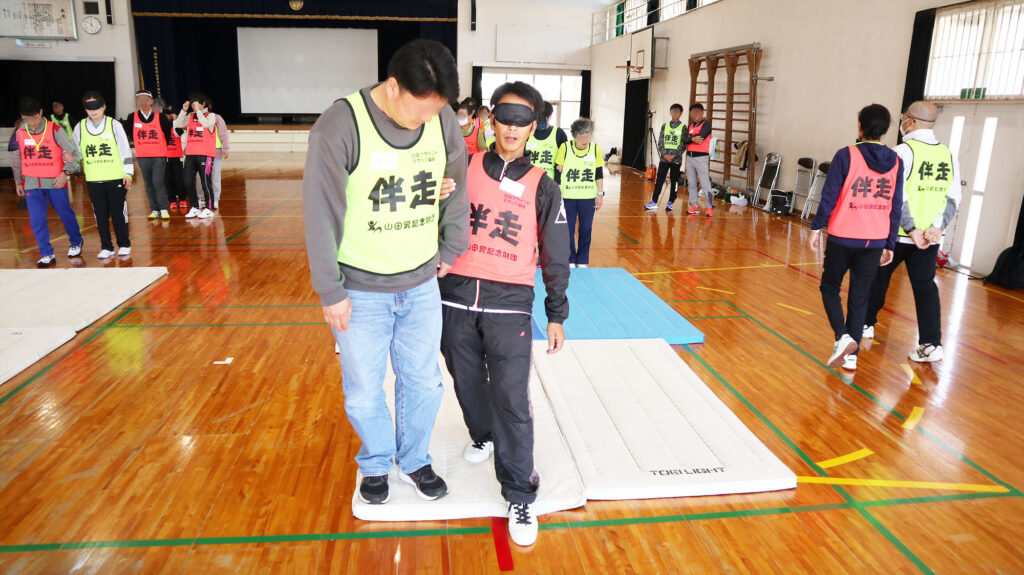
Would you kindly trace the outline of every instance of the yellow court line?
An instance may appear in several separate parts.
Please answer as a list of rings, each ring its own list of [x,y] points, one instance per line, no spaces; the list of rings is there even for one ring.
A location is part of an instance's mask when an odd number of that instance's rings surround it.
[[[911,367],[905,364],[900,364],[907,375],[911,379],[910,383],[916,385],[920,385],[921,383],[920,379],[914,372]]]
[[[924,411],[924,409],[920,407],[913,407],[911,413],[907,418],[901,426],[905,429],[914,429],[922,418]]]
[[[735,292],[731,291],[718,289],[699,286],[698,285],[696,289],[715,292],[723,293],[728,294],[735,295]]]
[[[748,269],[764,269],[777,268],[791,266],[817,265],[821,262],[808,262],[806,263],[782,264],[762,264],[754,266],[740,266],[732,267],[710,268],[697,269],[691,268],[679,270],[633,273],[634,276],[649,275],[655,275],[698,272],[715,271],[743,270]]]
[[[827,469],[833,467],[861,459],[862,459],[874,454],[874,452],[866,448],[864,448],[857,451],[839,457],[815,463],[820,467]]]
[[[951,490],[979,492],[1004,493],[1009,492],[1008,488],[998,485],[964,484],[933,482],[927,482],[892,480],[826,477],[798,476],[798,483],[859,486],[929,489]]]
[[[65,234],[51,239],[51,242],[54,242],[62,240],[68,238],[67,234]],[[87,227],[81,228],[80,227],[80,232],[84,232],[91,229],[95,228],[97,226],[94,224]]]
[[[778,306],[795,311],[808,315],[814,315],[813,313],[803,309],[791,306],[781,303],[777,303]]]
[[[976,282],[968,285],[978,285],[984,289],[993,293],[1004,296],[1017,301],[1024,302],[1024,299],[1015,296],[989,287]]]

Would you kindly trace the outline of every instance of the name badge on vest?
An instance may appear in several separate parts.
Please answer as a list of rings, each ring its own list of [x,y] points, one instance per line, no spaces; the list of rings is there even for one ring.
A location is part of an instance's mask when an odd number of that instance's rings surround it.
[[[104,133],[99,136],[102,139],[107,140],[111,140],[115,139],[113,134],[104,132]]]
[[[596,157],[591,155],[585,156],[587,157],[582,158],[583,162],[588,163],[596,163]]]
[[[138,122],[135,122],[134,125],[135,128],[142,128],[143,126],[143,124]]]
[[[371,153],[371,169],[376,170],[395,170],[399,168],[398,155],[394,153]]]
[[[35,141],[33,139],[29,138],[23,141],[23,145],[35,147],[36,145]]]
[[[538,147],[538,142],[534,141],[528,141],[526,148],[527,149],[532,150],[536,150]]]
[[[507,178],[503,178],[499,186],[499,190],[516,197],[521,198],[525,190],[525,186],[518,182],[512,180],[506,177]]]
[[[203,126],[199,125],[201,126],[197,126],[195,130],[197,134],[203,132]]]

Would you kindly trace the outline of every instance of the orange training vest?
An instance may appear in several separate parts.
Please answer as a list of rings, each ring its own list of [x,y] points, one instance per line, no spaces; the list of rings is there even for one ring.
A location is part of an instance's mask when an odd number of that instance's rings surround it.
[[[180,138],[172,127],[171,135],[172,143],[167,145],[166,157],[171,158],[183,158],[183,150]]]
[[[468,136],[464,136],[469,157],[480,151],[478,145],[478,136],[480,128],[473,121],[473,132]]]
[[[470,227],[471,233],[469,250],[457,258],[451,272],[466,277],[523,285],[533,286],[536,269],[535,249],[537,245],[536,197],[540,181],[545,171],[534,166],[516,182],[505,178],[503,183],[495,180],[486,174],[483,163],[485,151],[472,156],[467,176],[471,205]]]
[[[195,119],[195,113],[190,113],[187,131],[187,140],[185,154],[191,156],[201,156],[214,157],[216,154],[216,137],[215,132],[216,128],[212,131],[206,129]]]
[[[140,113],[137,109],[133,115],[133,138],[137,158],[166,157],[167,153],[166,138],[162,130],[157,112],[153,111],[149,123],[142,120]]]
[[[899,168],[899,161],[888,171],[884,173],[875,172],[867,164],[858,146],[849,146],[850,166],[837,203],[830,217],[828,228],[828,234],[847,239],[869,240],[879,240],[888,238],[890,229],[890,215]]]
[[[695,152],[708,154],[710,149],[710,137],[706,137],[700,144],[692,143],[688,144],[686,148],[688,152]],[[700,124],[694,125],[691,124],[688,129],[688,133],[691,138],[699,136],[704,123],[707,120],[702,120]]]
[[[63,155],[63,149],[56,143],[55,138],[54,122],[48,121],[44,118],[44,128],[40,140],[30,134],[23,124],[17,131],[17,137],[23,177],[42,178],[54,178],[62,172],[64,166]]]

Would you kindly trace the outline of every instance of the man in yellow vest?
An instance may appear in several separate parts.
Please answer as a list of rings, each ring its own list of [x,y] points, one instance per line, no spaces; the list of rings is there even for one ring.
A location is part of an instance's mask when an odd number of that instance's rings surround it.
[[[526,148],[544,103],[538,90],[522,82],[513,82],[498,87],[490,101],[494,105],[492,119],[496,137],[494,150],[473,155],[467,178],[471,207],[470,224],[470,249],[458,258],[450,273],[439,281],[443,304],[444,323],[441,346],[471,439],[463,454],[470,463],[484,463],[493,453],[495,474],[507,503],[508,532],[516,545],[531,546],[537,538],[538,524],[532,508],[541,481],[533,466],[534,431],[529,394],[532,347],[535,253],[539,252],[546,293],[545,304],[549,354],[561,350],[565,337],[562,325],[568,315],[569,254],[568,229],[559,186],[541,168],[532,166]]]
[[[447,48],[434,41],[416,40],[400,48],[390,61],[386,80],[337,101],[320,116],[310,133],[303,185],[303,213],[312,285],[320,297],[325,319],[333,331],[340,354],[346,415],[363,444],[355,459],[362,477],[357,495],[368,504],[385,504],[390,498],[389,475],[397,462],[399,480],[412,485],[419,497],[431,501],[447,494],[447,485],[433,470],[428,445],[443,391],[438,356],[442,328],[441,301],[436,278],[443,277],[468,246],[469,204],[464,184],[467,166],[465,141],[450,104],[459,94],[456,62]],[[396,415],[393,423],[383,388],[389,354],[395,374]],[[442,188],[446,176],[454,179],[455,191],[445,200]]]
[[[544,109],[537,122],[537,127],[526,146],[526,151],[529,155],[532,165],[542,168],[553,181],[555,177],[555,167],[554,160],[560,146],[569,140],[563,129],[550,123],[553,112],[553,105],[549,102],[544,102]]]
[[[873,338],[878,314],[885,304],[886,293],[893,273],[900,263],[905,263],[914,296],[918,323],[918,344],[908,357],[915,362],[934,362],[943,360],[941,340],[941,315],[939,293],[934,280],[937,257],[944,231],[955,216],[962,196],[958,162],[948,147],[938,142],[933,130],[938,113],[937,107],[930,102],[919,101],[911,104],[901,118],[900,127],[903,143],[893,148],[905,165],[904,201],[898,241],[895,247],[893,261],[879,269],[871,288],[864,337]]]
[[[682,160],[682,151],[684,135],[687,131],[687,127],[682,123],[681,118],[683,108],[681,104],[675,103],[670,108],[671,120],[663,124],[659,133],[658,146],[659,161],[655,186],[652,195],[651,200],[644,208],[649,211],[657,210],[659,197],[667,176],[669,176],[670,184],[670,192],[666,207],[666,212],[672,212],[677,195],[677,189],[680,177],[680,171]]]

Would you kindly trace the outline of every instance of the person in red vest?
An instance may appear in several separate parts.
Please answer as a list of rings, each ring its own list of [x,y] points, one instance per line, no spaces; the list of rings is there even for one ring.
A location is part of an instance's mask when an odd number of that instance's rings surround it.
[[[490,100],[494,106],[492,119],[496,140],[492,150],[473,155],[466,177],[471,206],[469,251],[458,257],[449,273],[439,280],[443,308],[442,351],[472,440],[463,453],[468,462],[483,463],[493,452],[495,471],[504,498],[508,501],[508,530],[514,542],[525,547],[535,542],[539,528],[531,506],[536,500],[539,483],[533,460],[534,431],[528,390],[532,349],[535,253],[538,248],[546,295],[548,354],[561,350],[565,337],[562,325],[568,315],[569,232],[559,187],[541,168],[533,167],[524,150],[545,103],[537,90],[522,82],[500,85]]]
[[[184,185],[183,162],[184,152],[181,137],[184,133],[184,129],[172,127],[178,115],[170,113],[170,109],[161,98],[156,98],[153,107],[157,113],[165,116],[172,125],[166,156],[167,162],[165,173],[165,183],[170,211],[179,212],[183,215],[188,212],[188,193]]]
[[[184,102],[182,109],[174,124],[175,127],[186,129],[184,178],[189,194],[190,211],[184,217],[205,219],[213,217],[215,197],[211,176],[215,157],[217,153],[217,116],[208,110],[209,97],[197,92]],[[197,175],[203,194],[202,204],[196,186]]]
[[[699,215],[699,208],[700,190],[705,193],[705,217],[713,217],[713,199],[714,195],[710,177],[710,150],[712,127],[711,120],[705,117],[705,110],[703,104],[695,103],[690,106],[689,111],[691,122],[688,126],[682,140],[686,150],[686,172],[689,200],[687,215]]]
[[[165,173],[168,147],[172,142],[173,126],[170,120],[155,110],[153,105],[154,99],[150,91],[141,90],[136,93],[137,110],[130,116],[126,131],[134,145],[136,158],[140,168],[150,208],[149,219],[170,219]]]
[[[861,109],[858,118],[858,140],[856,145],[841,148],[835,155],[824,186],[817,214],[811,226],[810,247],[816,251],[820,250],[822,230],[827,225],[828,231],[820,289],[824,307],[835,336],[835,344],[828,365],[833,367],[841,365],[846,370],[856,370],[858,352],[867,313],[870,289],[880,266],[888,265],[893,259],[903,208],[903,162],[894,151],[880,142],[890,126],[892,116],[884,106],[873,104]],[[850,276],[847,312],[844,318],[840,293],[844,277],[848,271]]]
[[[67,184],[68,176],[78,170],[81,154],[79,149],[60,125],[43,117],[41,104],[35,98],[25,97],[20,100],[21,123],[16,130],[15,140],[17,152],[13,159],[12,168],[17,195],[25,197],[30,219],[30,224],[42,257],[37,262],[37,267],[43,268],[55,265],[56,257],[51,243],[47,217],[48,206],[52,204],[63,224],[71,245],[68,252],[68,258],[80,256],[83,243],[83,239],[75,213],[71,207]]]
[[[482,135],[482,131],[479,127],[476,122],[471,119],[473,110],[471,105],[467,105],[464,101],[457,112],[456,117],[462,129],[462,135],[466,143],[467,149],[467,157],[470,158],[482,149],[481,144],[483,140]]]

